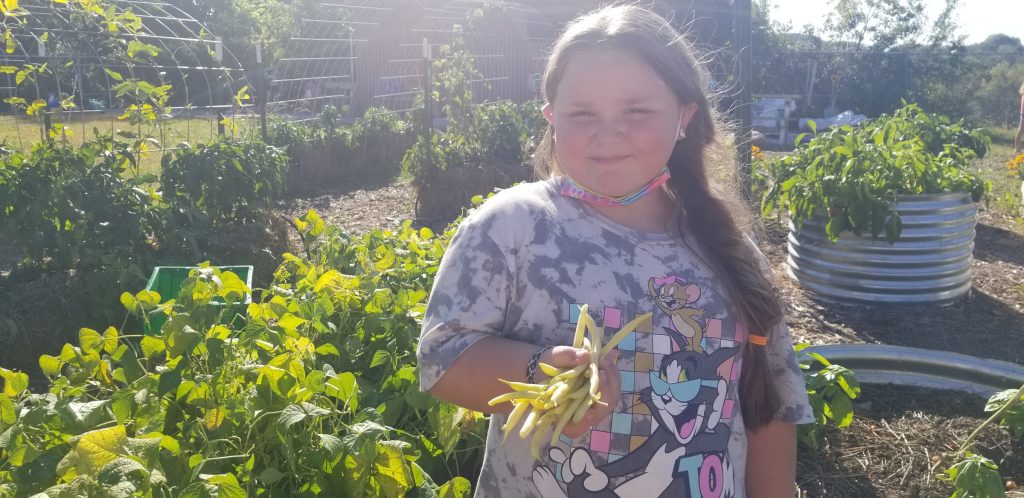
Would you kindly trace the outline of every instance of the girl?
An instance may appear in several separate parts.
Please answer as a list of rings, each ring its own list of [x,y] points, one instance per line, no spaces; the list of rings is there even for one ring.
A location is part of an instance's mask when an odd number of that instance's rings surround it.
[[[453,239],[438,272],[425,317],[418,354],[421,388],[444,400],[492,415],[476,497],[679,496],[792,497],[796,449],[794,424],[813,422],[802,378],[782,316],[781,303],[768,275],[763,257],[737,225],[737,216],[709,182],[704,153],[713,145],[716,120],[705,92],[705,75],[683,39],[662,17],[632,5],[601,8],[571,23],[554,46],[543,78],[544,114],[549,126],[535,159],[541,181],[505,189],[465,219]],[[600,396],[609,406],[594,405],[579,424],[567,426],[561,439],[534,461],[527,441],[514,436],[502,443],[502,429],[512,405],[487,406],[488,400],[510,389],[497,380],[542,382],[539,361],[566,369],[590,360],[587,352],[570,347],[580,308],[585,302],[608,336],[635,316],[654,311],[653,324],[630,335],[600,363]]]

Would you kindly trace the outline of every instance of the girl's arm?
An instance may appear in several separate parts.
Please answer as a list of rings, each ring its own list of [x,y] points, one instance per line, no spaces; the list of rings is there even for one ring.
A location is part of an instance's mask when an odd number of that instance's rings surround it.
[[[487,404],[488,400],[511,391],[510,387],[498,381],[499,378],[515,382],[526,382],[526,367],[530,358],[541,346],[496,336],[488,336],[477,341],[458,357],[439,380],[428,391],[436,398],[473,410],[485,413],[508,413],[513,406],[509,403],[503,403],[492,407]],[[589,362],[589,354],[584,350],[585,359]],[[538,378],[543,377],[538,368]]]
[[[748,449],[746,468],[746,495],[751,498],[790,498],[794,496],[796,457],[796,425],[776,420],[755,431],[747,431]]]
[[[510,387],[498,381],[499,378],[515,382],[526,382],[526,367],[530,357],[541,348],[537,345],[496,336],[489,336],[479,340],[462,353],[429,390],[434,397],[469,409],[486,413],[509,413],[513,405],[507,402],[491,407],[487,403],[490,399],[511,391]],[[557,346],[542,353],[540,361],[559,368],[571,368],[590,361],[589,351],[568,346]],[[600,390],[603,400],[617,400],[619,393],[619,376],[616,364],[617,353],[604,356],[600,369],[601,380]],[[565,435],[575,438],[610,414],[616,403],[608,403],[607,406],[594,405],[578,424],[568,424],[564,430]],[[536,380],[539,384],[547,377],[538,370]]]

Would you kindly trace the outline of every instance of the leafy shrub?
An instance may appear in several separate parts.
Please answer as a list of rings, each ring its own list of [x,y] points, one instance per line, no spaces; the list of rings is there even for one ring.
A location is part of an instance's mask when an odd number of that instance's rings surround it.
[[[762,211],[768,217],[773,211],[786,212],[798,227],[806,220],[817,214],[827,217],[826,233],[833,242],[844,231],[876,237],[884,233],[889,242],[895,242],[903,228],[895,204],[897,194],[970,193],[974,201],[980,200],[988,190],[988,184],[968,170],[970,160],[987,151],[988,138],[979,130],[969,130],[958,124],[951,124],[948,118],[926,114],[915,105],[908,105],[890,116],[884,116],[855,128],[847,125],[819,134],[787,156],[761,163],[757,168],[755,180],[762,192]],[[797,137],[797,143],[804,141],[802,135]]]
[[[331,186],[349,186],[389,183],[401,174],[402,158],[415,139],[411,124],[400,115],[378,108],[368,109],[363,118],[350,125],[342,125],[340,118],[332,106],[327,106],[319,118],[310,124],[275,122],[268,129],[268,143],[285,148],[291,160],[291,169],[289,184],[299,189],[316,190]]]
[[[965,440],[955,454],[944,453],[939,462],[945,461],[950,465],[938,478],[952,483],[955,488],[952,498],[985,497],[1006,497],[1003,479],[1000,474],[998,465],[990,459],[972,451],[976,439],[985,427],[993,423],[997,423],[1009,431],[1011,438],[1018,439],[1024,437],[1024,385],[1019,388],[1001,391],[991,396],[984,407],[984,412],[994,412],[990,417],[979,425]]]
[[[349,166],[346,175],[356,182],[391,182],[402,173],[402,158],[415,141],[415,136],[411,123],[403,119],[400,114],[388,112],[380,108],[369,108],[362,119],[358,120],[348,128],[348,138],[351,155],[345,160]]]
[[[206,266],[193,272],[172,304],[157,307],[160,297],[146,291],[121,297],[131,314],[167,313],[160,335],[142,337],[111,327],[101,332],[82,328],[77,345],[67,344],[59,355],[40,357],[40,367],[49,379],[49,393],[30,393],[24,374],[0,369],[4,389],[0,396],[0,484],[1,496],[25,496],[38,493],[78,495],[101,489],[152,496],[384,496],[436,496],[470,487],[466,475],[476,475],[487,424],[479,414],[437,401],[419,390],[414,351],[428,290],[449,234],[439,237],[427,230],[374,231],[357,239],[326,225],[312,212],[295,222],[304,237],[307,259],[286,254],[271,287],[248,308],[247,318],[223,326],[212,301],[236,302],[247,290],[239,278]]]
[[[530,137],[523,111],[519,106],[511,102],[500,102],[498,103],[479,106],[477,122],[478,129],[477,134],[481,149],[485,152],[488,159],[500,164],[518,164],[524,162],[526,158],[526,150]]]
[[[214,226],[231,223],[245,224],[255,222],[265,214],[274,200],[284,194],[287,159],[280,149],[255,141],[237,141],[230,139],[220,139],[207,144],[192,146],[181,144],[165,155],[162,161],[161,182],[165,199],[176,212],[193,221],[199,221],[205,225]]]
[[[833,363],[817,353],[806,351],[808,344],[796,344],[795,349],[799,355],[799,365],[803,371],[809,400],[815,419],[815,424],[805,424],[798,427],[798,441],[814,451],[818,448],[818,441],[822,430],[831,423],[840,429],[848,427],[853,419],[853,401],[860,395],[860,386],[851,370]],[[815,363],[819,364],[821,368],[814,368]]]
[[[0,156],[0,235],[9,244],[22,250],[28,259],[27,264],[55,266],[60,269],[88,270],[109,267],[119,267],[140,274],[143,260],[153,249],[151,238],[163,227],[166,213],[157,195],[145,186],[157,178],[151,176],[127,177],[124,173],[128,166],[136,164],[136,159],[129,146],[108,137],[97,136],[76,149],[65,143],[52,141],[38,143],[27,153],[4,151]]]

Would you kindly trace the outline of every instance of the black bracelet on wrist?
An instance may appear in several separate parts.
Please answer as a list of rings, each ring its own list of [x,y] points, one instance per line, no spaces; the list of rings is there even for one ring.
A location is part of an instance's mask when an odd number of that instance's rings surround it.
[[[550,345],[537,351],[531,356],[527,366],[526,377],[528,383],[532,384],[536,383],[535,377],[540,358],[544,352],[552,348]]]

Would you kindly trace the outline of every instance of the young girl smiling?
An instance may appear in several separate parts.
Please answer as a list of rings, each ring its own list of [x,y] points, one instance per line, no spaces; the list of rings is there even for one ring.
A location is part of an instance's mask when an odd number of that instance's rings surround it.
[[[675,496],[792,497],[796,455],[795,424],[813,422],[803,381],[765,260],[739,226],[741,204],[729,204],[706,172],[706,151],[715,144],[716,117],[707,93],[704,71],[684,40],[662,17],[636,6],[611,6],[572,21],[555,44],[544,75],[544,115],[550,125],[534,159],[540,181],[503,190],[463,221],[441,263],[425,316],[418,354],[421,387],[440,399],[492,414],[483,469],[476,490],[477,497]],[[527,442],[514,437],[502,444],[502,426],[512,405],[488,406],[487,401],[509,389],[497,380],[541,382],[540,362],[566,369],[590,361],[588,352],[569,347],[583,303],[609,336],[636,315],[655,313],[650,326],[631,333],[614,352],[601,359],[600,400],[579,423],[566,425],[563,437],[534,461]]]

